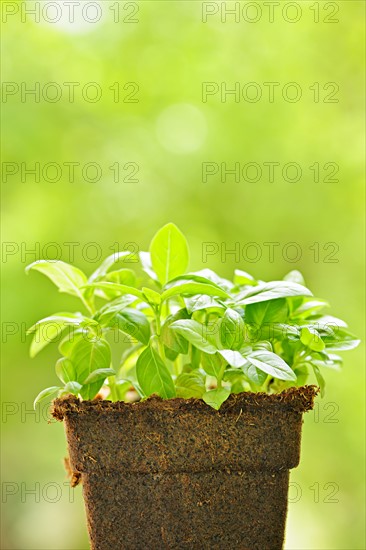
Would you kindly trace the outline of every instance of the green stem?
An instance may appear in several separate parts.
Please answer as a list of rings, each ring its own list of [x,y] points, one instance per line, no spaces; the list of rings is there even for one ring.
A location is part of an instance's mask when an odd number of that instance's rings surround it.
[[[110,376],[112,377],[108,377],[108,382],[110,390],[110,394],[113,402],[114,402],[118,401],[118,397],[116,389],[115,378],[116,377]]]
[[[83,304],[86,308],[89,314],[94,315],[95,311],[94,310],[88,303],[85,299],[82,293],[80,291],[79,296]]]
[[[156,334],[158,341],[158,345],[159,351],[161,356],[164,361],[166,360],[164,346],[161,340],[161,321],[160,317],[161,313],[161,306],[158,306],[154,308],[154,309],[156,325]]]
[[[262,386],[262,392],[263,390],[266,394],[268,391],[268,386],[270,381],[272,377],[271,375],[267,375],[267,377]]]
[[[224,364],[221,368],[219,372],[219,374],[217,378],[217,388],[222,388],[222,379],[226,368],[226,364]]]

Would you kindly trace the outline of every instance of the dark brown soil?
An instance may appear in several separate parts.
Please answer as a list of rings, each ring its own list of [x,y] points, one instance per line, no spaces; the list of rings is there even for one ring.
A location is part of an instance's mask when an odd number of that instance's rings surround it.
[[[54,400],[53,417],[65,421],[74,485],[81,476],[92,550],[196,549],[277,550],[282,549],[286,516],[289,470],[299,464],[302,413],[312,408],[317,389],[314,385],[301,388],[293,388],[279,394],[244,393],[230,396],[218,412],[200,400],[162,399],[154,397],[138,403],[113,403],[106,401],[81,401],[73,397]]]

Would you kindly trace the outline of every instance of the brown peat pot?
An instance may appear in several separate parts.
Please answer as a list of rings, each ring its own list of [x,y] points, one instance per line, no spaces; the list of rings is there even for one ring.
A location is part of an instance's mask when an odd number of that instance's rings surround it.
[[[165,400],[155,397],[136,403],[113,402],[98,400],[81,402],[75,396],[54,400],[53,417],[65,421],[73,486],[82,481],[91,546],[93,550],[197,549],[276,550],[283,546],[287,508],[289,470],[299,464],[302,420],[302,414],[312,408],[317,389],[314,385],[286,390],[280,394],[246,393],[231,395],[218,412],[198,399],[176,399]]]

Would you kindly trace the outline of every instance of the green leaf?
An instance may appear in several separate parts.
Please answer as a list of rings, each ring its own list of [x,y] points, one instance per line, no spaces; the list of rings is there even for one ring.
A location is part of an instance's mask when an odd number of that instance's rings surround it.
[[[136,365],[136,370],[137,380],[142,390],[146,396],[156,394],[165,399],[175,397],[175,389],[172,377],[167,367],[155,350],[148,346],[141,354],[138,359]]]
[[[188,267],[189,255],[188,245],[184,236],[174,224],[170,223],[159,230],[154,237],[150,245],[150,251],[152,266],[155,273],[156,273],[161,284],[164,285],[172,279],[184,273]]]
[[[256,327],[248,326],[251,337],[251,341],[260,340],[271,340],[273,339],[281,341],[286,340],[284,339],[298,340],[300,336],[300,330],[296,326],[280,323],[265,323],[260,327]]]
[[[85,385],[88,376],[94,371],[98,369],[106,369],[110,367],[111,357],[110,347],[107,341],[103,339],[98,339],[91,341],[81,339],[76,342],[71,351],[70,358],[76,369],[77,377],[77,381],[84,386],[80,392],[83,399],[93,399],[102,385],[102,380],[94,383]]]
[[[59,260],[39,260],[27,266],[26,271],[35,270],[40,272],[47,276],[59,289],[60,292],[71,294],[80,298],[82,295],[81,288],[87,281],[86,275],[82,271],[75,267]]]
[[[105,279],[107,282],[111,282],[119,284],[123,284],[129,286],[135,287],[136,283],[136,275],[134,271],[130,269],[125,268],[119,270],[113,271],[106,274]]]
[[[164,288],[166,290],[171,288],[171,287],[185,283],[199,283],[208,285],[213,286],[220,290],[229,291],[234,286],[231,282],[225,279],[220,278],[216,273],[209,269],[205,269],[198,272],[190,273],[177,277],[170,281]]]
[[[76,371],[73,364],[67,357],[63,357],[58,360],[55,367],[56,373],[59,379],[65,384],[76,379]]]
[[[312,350],[317,351],[321,351],[326,347],[320,336],[318,332],[314,328],[310,327],[305,327],[301,329],[300,340],[305,346]]]
[[[110,268],[110,267],[123,258],[127,257],[127,256],[131,255],[131,251],[124,251],[120,252],[117,252],[107,257],[97,269],[93,273],[89,278],[87,282],[91,283],[105,276]]]
[[[58,386],[53,386],[45,389],[40,392],[35,399],[33,405],[35,410],[37,404],[44,399],[54,394],[60,390],[61,388]]]
[[[319,314],[312,316],[311,319],[308,319],[309,322],[319,322],[323,324],[328,324],[333,327],[346,328],[348,327],[347,323],[339,318],[336,317],[331,315],[326,315]]]
[[[184,338],[175,330],[171,328],[172,323],[178,320],[185,319],[189,318],[187,311],[185,309],[181,309],[173,315],[170,315],[165,321],[162,327],[161,332],[161,340],[166,347],[175,352],[184,355],[188,353],[188,341]]]
[[[58,347],[59,351],[62,355],[66,357],[70,357],[72,348],[73,348],[77,341],[83,339],[87,339],[87,334],[85,328],[76,328],[75,330],[73,326],[73,330],[67,333],[60,343]]]
[[[231,393],[240,393],[247,390],[250,390],[250,388],[242,370],[235,368],[227,368],[224,373],[223,379],[231,384]]]
[[[218,287],[208,284],[191,282],[187,283],[178,284],[164,291],[161,296],[162,302],[169,298],[173,296],[187,294],[191,295],[200,294],[208,296],[215,296],[223,298],[230,298],[230,295],[226,292]]]
[[[35,333],[30,348],[30,355],[33,359],[46,345],[60,337],[62,333],[67,326],[79,326],[88,319],[71,313],[58,313],[40,320],[27,331],[28,334]],[[88,320],[92,323],[93,323],[93,320]]]
[[[146,345],[149,343],[150,335],[150,324],[146,316],[139,311],[131,308],[126,308],[121,311],[116,313],[109,322],[109,326],[113,328],[115,327],[124,333],[127,334]],[[101,321],[102,323],[103,318],[102,316]]]
[[[288,307],[285,297],[247,305],[245,309],[245,322],[253,325],[259,328],[263,325],[269,323],[285,323],[288,315]]]
[[[243,357],[239,351],[235,351],[227,349],[225,350],[219,350],[218,352],[225,360],[229,365],[236,368],[240,368],[245,364],[247,363],[247,359]]]
[[[156,306],[160,306],[162,299],[161,300],[161,295],[157,292],[149,288],[143,286],[142,291],[145,299],[148,303],[153,305]]]
[[[252,350],[244,350],[246,351],[241,350],[241,353],[246,356],[247,355],[253,350],[253,351],[262,350],[273,352],[273,347],[270,341],[260,341],[255,343],[252,346]]]
[[[133,287],[116,283],[106,282],[100,281],[102,282],[97,282],[87,285],[83,288],[95,288],[103,290],[107,290],[116,291],[121,295],[128,294],[135,296],[139,298],[143,301],[145,301],[145,297],[141,291]]]
[[[104,381],[107,377],[116,375],[116,372],[111,368],[103,368],[101,369],[97,369],[92,372],[91,373],[86,379],[84,382],[84,386],[85,385],[91,384],[96,382],[100,382],[101,379],[104,383]]]
[[[302,386],[306,384],[309,374],[308,368],[306,364],[302,364],[297,367],[294,370],[297,377],[296,385],[298,386]]]
[[[246,357],[248,361],[260,370],[278,379],[283,380],[296,381],[296,376],[291,368],[282,358],[275,354],[267,351],[256,351]]]
[[[298,284],[285,281],[274,281],[267,283],[261,283],[252,288],[239,293],[236,298],[236,305],[244,305],[261,302],[274,299],[295,296],[313,296],[310,290],[303,286]]]
[[[237,269],[235,269],[234,276],[234,284],[238,286],[256,286],[258,283],[251,275],[244,271]]]
[[[321,352],[322,353],[318,353],[312,354],[311,365],[315,365],[320,368],[329,368],[340,372],[343,362],[340,356],[334,354]]]
[[[327,351],[338,351],[354,349],[360,344],[360,340],[358,339],[351,333],[343,327],[338,327],[336,331],[334,331],[334,336],[324,336],[323,338]]]
[[[201,398],[205,390],[205,380],[203,375],[196,370],[191,372],[184,372],[179,375],[176,380],[176,389],[177,397],[181,397],[185,399],[194,398]]]
[[[189,319],[185,320],[180,320],[176,321],[169,326],[198,349],[209,354],[214,354],[217,350],[216,342],[213,336],[207,330],[207,328],[196,321]]]
[[[327,301],[320,299],[314,299],[304,298],[301,304],[296,307],[292,313],[290,317],[294,319],[299,318],[306,318],[313,315],[326,307],[329,307],[329,303]]]
[[[240,314],[236,311],[230,308],[227,308],[223,317],[220,328],[221,342],[224,348],[231,349],[239,349],[244,341],[244,331],[245,329],[244,322]]]
[[[321,397],[324,397],[325,391],[325,381],[317,365],[311,363],[316,378],[319,386],[320,388]]]
[[[223,388],[216,388],[216,389],[208,391],[203,394],[202,398],[208,405],[217,410],[219,410],[223,402],[229,397],[230,393],[229,389]]]
[[[207,282],[217,286],[222,289],[227,291],[231,290],[235,285],[230,281],[221,277],[211,269],[206,268],[199,271],[194,272],[189,274],[190,277],[194,277],[194,280],[198,282]]]
[[[62,388],[61,393],[62,394],[66,394],[70,393],[76,395],[80,394],[82,389],[82,385],[75,381],[70,381],[65,384],[64,388]]]
[[[120,312],[137,300],[136,296],[128,295],[123,295],[111,301],[106,304],[101,308],[96,316],[96,318],[101,325],[106,326],[116,313]]]
[[[202,367],[207,374],[216,378],[217,380],[221,378],[225,365],[225,364],[220,355],[216,353],[215,355],[203,352],[201,358]]]
[[[293,270],[288,273],[288,275],[287,273],[283,279],[285,281],[291,282],[299,284],[303,286],[305,286],[305,281],[303,276],[301,272],[297,270]]]
[[[184,302],[186,306],[187,310],[190,314],[196,311],[205,310],[209,310],[220,311],[225,309],[225,306],[215,300],[212,296],[202,295],[195,296],[189,297],[184,297]]]
[[[262,370],[259,369],[254,365],[248,361],[242,366],[242,368],[243,372],[249,381],[260,387],[264,384],[267,378],[267,373]]]
[[[139,253],[140,260],[142,267],[143,271],[156,283],[160,284],[158,280],[158,278],[156,274],[153,270],[151,260],[151,256],[149,252],[141,251]]]

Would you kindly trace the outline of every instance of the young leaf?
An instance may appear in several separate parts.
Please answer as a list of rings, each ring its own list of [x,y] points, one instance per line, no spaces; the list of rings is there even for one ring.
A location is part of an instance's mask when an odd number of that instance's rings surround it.
[[[311,327],[305,327],[301,329],[300,340],[305,346],[314,351],[321,351],[325,349],[325,345],[317,331]]]
[[[160,306],[162,299],[161,300],[161,295],[157,292],[149,288],[143,286],[142,290],[144,297],[145,300],[150,304],[156,306]]]
[[[222,375],[225,365],[225,364],[220,355],[216,353],[215,355],[211,354],[204,353],[201,354],[202,369],[210,376],[214,376],[218,381]]]
[[[75,381],[70,381],[65,384],[64,388],[63,389],[62,387],[61,394],[65,394],[72,393],[70,394],[79,395],[77,394],[81,393],[82,387],[82,385]]]
[[[139,253],[140,260],[142,267],[143,270],[155,283],[160,284],[158,280],[158,278],[156,274],[153,270],[151,260],[151,256],[149,252],[141,251]]]
[[[307,321],[315,324],[318,323],[322,325],[327,325],[332,328],[347,328],[347,324],[342,320],[336,317],[329,315],[324,315],[318,314],[320,315],[311,315],[311,317],[307,319]]]
[[[326,307],[329,307],[329,303],[324,300],[320,299],[314,299],[304,298],[299,305],[295,308],[291,314],[291,318],[295,319],[300,318],[306,318],[315,314]]]
[[[125,268],[119,270],[113,271],[106,274],[104,278],[107,282],[111,282],[119,284],[123,284],[129,286],[135,287],[137,281],[135,272],[130,269]]]
[[[172,323],[178,320],[184,319],[188,319],[189,317],[185,309],[181,309],[176,313],[168,317],[162,327],[161,332],[161,339],[164,344],[167,348],[176,352],[184,355],[188,353],[188,341],[184,338],[175,330],[171,328]]]
[[[176,389],[177,397],[181,397],[185,399],[194,398],[201,398],[205,390],[205,383],[204,376],[196,370],[188,373],[182,372],[177,378],[175,383],[176,385]]]
[[[187,310],[190,314],[196,311],[203,310],[209,310],[220,311],[225,309],[225,306],[210,296],[204,295],[198,295],[196,296],[188,297],[184,297],[184,302],[186,306]]]
[[[217,286],[224,290],[229,291],[234,287],[234,284],[230,281],[221,277],[212,270],[207,268],[191,273],[190,276],[193,276],[197,282],[199,277],[202,281],[200,282],[207,282]]]
[[[68,331],[68,332],[61,341],[58,347],[59,352],[66,357],[70,357],[72,349],[78,340],[85,339],[87,338],[87,328],[76,328],[72,327],[72,330]]]
[[[288,315],[288,307],[285,297],[247,305],[245,309],[245,322],[255,326],[259,328],[263,325],[269,323],[285,323]]]
[[[76,267],[59,260],[39,260],[27,266],[26,271],[35,270],[40,272],[47,276],[59,289],[59,291],[73,295],[80,298],[82,294],[80,289],[86,283],[87,279],[84,273]]]
[[[92,384],[101,380],[104,382],[104,380],[108,377],[117,375],[116,374],[116,372],[111,368],[104,368],[100,369],[97,369],[92,372],[91,373],[86,379],[84,382],[84,385]]]
[[[189,283],[184,283],[173,286],[163,292],[161,296],[161,300],[164,301],[172,296],[188,294],[191,295],[200,294],[208,296],[215,296],[223,298],[230,298],[230,295],[226,292],[218,287],[208,284],[191,282]]]
[[[278,379],[283,380],[296,381],[296,376],[292,369],[285,362],[282,358],[275,354],[267,351],[256,351],[251,354],[245,357],[248,361],[260,370]]]
[[[133,287],[116,283],[107,282],[101,281],[102,282],[97,282],[87,285],[83,288],[95,288],[103,290],[107,290],[116,291],[121,295],[128,294],[135,296],[139,298],[143,301],[145,301],[145,297],[141,291]]]
[[[234,276],[234,284],[238,286],[256,286],[258,283],[251,275],[244,271],[237,269],[235,269]]]
[[[94,383],[85,385],[88,376],[94,371],[98,369],[106,369],[110,367],[111,357],[110,345],[103,339],[92,341],[82,339],[77,341],[71,351],[70,358],[76,369],[77,377],[77,381],[84,386],[80,392],[83,399],[93,399],[102,385],[103,381],[95,382]]]
[[[86,318],[70,313],[57,313],[57,314],[50,316],[39,321],[28,330],[27,333],[34,333],[34,334],[30,348],[30,355],[33,359],[46,345],[60,337],[62,333],[67,326],[80,326]]]
[[[154,394],[156,394],[163,398],[170,398],[175,397],[175,389],[172,377],[167,367],[161,358],[154,349],[149,346],[141,353],[136,364],[136,370],[137,380],[144,394],[148,396]]]
[[[275,281],[267,283],[261,283],[254,287],[238,294],[236,298],[236,305],[244,305],[261,302],[273,299],[296,296],[312,296],[311,291],[305,287],[296,283],[293,283],[285,281]]]
[[[109,326],[113,328],[115,327],[146,345],[148,344],[150,337],[150,325],[148,320],[144,314],[131,308],[126,308],[121,311],[116,313],[109,322]],[[103,317],[101,317],[101,322],[103,322]]]
[[[296,270],[292,270],[294,271],[290,271],[283,279],[285,281],[293,282],[299,284],[303,286],[305,286],[305,281],[303,276],[300,271]]]
[[[200,350],[210,354],[216,353],[217,349],[215,340],[212,335],[208,333],[207,328],[196,321],[190,319],[186,320],[179,320],[174,322],[170,325],[171,329],[175,331],[182,336],[189,342],[193,345]]]
[[[174,224],[170,223],[159,230],[154,237],[150,245],[150,251],[152,266],[155,273],[156,273],[161,284],[164,285],[172,279],[184,273],[188,267],[189,257],[188,245],[184,236]]]
[[[288,339],[294,340],[298,340],[300,336],[300,330],[296,326],[280,323],[266,323],[259,327],[255,326],[248,325],[248,330],[251,336],[251,341],[264,340],[270,340],[275,339],[281,341]]]
[[[347,330],[339,326],[337,331],[335,331],[335,336],[324,336],[323,338],[327,351],[338,351],[354,349],[359,345],[360,341],[352,334]]]
[[[263,385],[267,378],[267,374],[263,371],[259,369],[254,365],[247,361],[242,367],[243,372],[249,381],[260,387]]]
[[[206,285],[210,287],[214,287],[219,290],[218,294],[212,294],[212,296],[219,296],[228,298],[231,296],[227,293],[233,286],[233,284],[226,280],[221,278],[212,271],[208,269],[205,269],[199,272],[191,273],[177,277],[164,286],[165,291],[173,287],[184,284],[192,284],[196,283]],[[207,298],[208,296],[196,294],[196,296],[193,295],[194,298]],[[221,294],[223,290],[226,294]],[[220,303],[219,305],[223,307]]]
[[[223,317],[220,328],[221,342],[224,348],[231,349],[239,349],[244,341],[244,331],[245,329],[244,322],[240,314],[236,311],[230,308],[227,308]]]
[[[64,357],[58,360],[55,367],[56,373],[59,379],[65,384],[76,379],[76,371],[71,361],[68,358]]]
[[[33,405],[35,410],[37,404],[44,399],[54,394],[60,390],[61,388],[58,386],[53,386],[43,390],[39,393],[35,399]]]
[[[225,360],[229,365],[236,368],[240,368],[248,362],[247,359],[243,357],[239,351],[235,351],[227,349],[225,350],[219,350],[218,352]]]
[[[106,258],[102,263],[93,273],[89,278],[87,282],[91,283],[95,281],[100,278],[105,276],[112,265],[113,265],[121,259],[131,255],[131,251],[121,251],[123,252],[118,252],[111,255]]]
[[[216,389],[208,391],[203,394],[202,398],[208,405],[217,410],[219,410],[223,402],[229,397],[230,393],[229,389],[223,388],[216,388]]]

